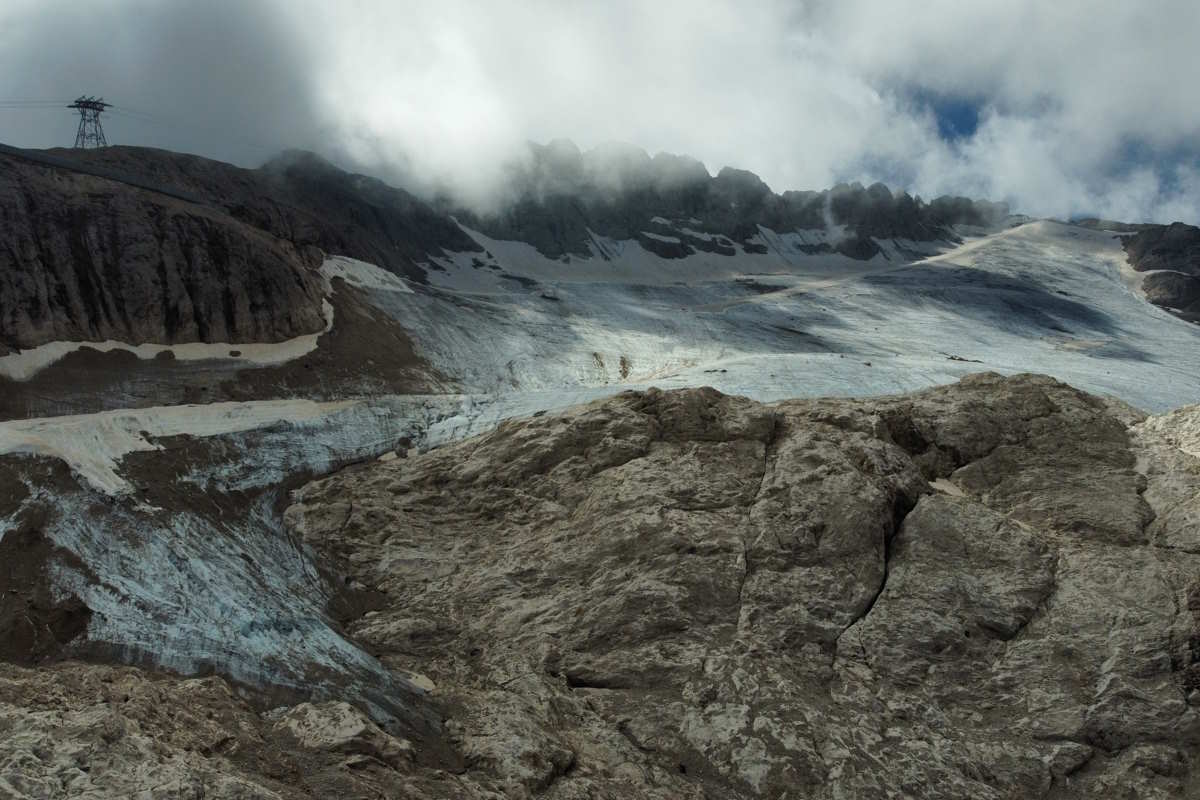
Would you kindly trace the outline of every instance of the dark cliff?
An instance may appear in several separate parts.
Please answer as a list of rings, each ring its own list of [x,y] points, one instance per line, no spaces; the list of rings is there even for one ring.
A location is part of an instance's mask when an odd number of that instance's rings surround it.
[[[1133,235],[1121,237],[1130,264],[1139,272],[1151,272],[1144,279],[1143,286],[1147,299],[1151,302],[1178,312],[1187,318],[1200,318],[1200,228],[1179,222],[1168,225],[1146,225]]]
[[[1002,221],[1009,211],[1005,205],[944,196],[928,203],[904,193],[894,194],[884,185],[841,184],[825,191],[792,191],[776,194],[752,172],[725,167],[713,178],[701,163],[688,157],[662,153],[652,156],[632,146],[608,145],[583,153],[571,142],[559,140],[546,145],[530,145],[529,158],[511,168],[510,195],[500,211],[484,214],[449,208],[466,224],[496,238],[526,241],[550,258],[590,255],[591,232],[617,239],[634,239],[663,257],[684,257],[700,250],[732,255],[735,243],[748,252],[766,252],[763,244],[753,241],[761,225],[778,233],[846,226],[845,235],[840,240],[812,245],[812,252],[839,252],[855,258],[868,259],[880,251],[872,239],[901,238],[922,241],[956,238],[953,225],[989,226]],[[644,235],[649,232],[679,241],[675,244]]]
[[[319,251],[364,259],[416,281],[424,281],[423,263],[444,249],[471,250],[478,248],[451,220],[405,192],[368,177],[345,172],[310,154],[287,153],[259,170],[248,170],[190,155],[143,148],[113,147],[94,151],[50,151],[48,156],[116,179],[0,154],[0,348],[22,349],[57,340],[175,343],[278,341],[323,329]]]
[[[9,158],[0,158],[0,226],[5,231],[0,248],[0,348],[23,349],[56,340],[95,341],[113,339],[134,343],[278,341],[324,328],[319,256],[210,208],[101,178]]]

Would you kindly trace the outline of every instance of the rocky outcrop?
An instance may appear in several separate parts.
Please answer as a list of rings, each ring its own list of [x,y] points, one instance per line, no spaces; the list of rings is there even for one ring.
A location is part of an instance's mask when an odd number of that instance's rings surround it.
[[[490,434],[439,449],[345,470],[296,491],[284,520],[336,583],[374,600],[344,616],[345,631],[403,681],[425,688],[445,719],[442,745],[462,756],[459,775],[422,765],[423,741],[397,739],[336,700],[259,713],[219,696],[218,681],[182,681],[117,671],[121,692],[97,692],[85,666],[61,665],[47,691],[41,673],[8,668],[0,685],[0,709],[23,734],[0,745],[26,797],[85,763],[79,786],[117,797],[151,764],[210,797],[320,796],[313,783],[286,770],[295,758],[313,758],[324,790],[405,797],[842,797],[1190,797],[1200,791],[1200,612],[1200,462],[1195,408],[1156,419],[1043,377],[982,375],[902,398],[758,403],[704,389],[628,393],[562,413],[505,423]],[[189,736],[222,740],[213,760],[197,760]],[[154,690],[160,714],[113,700]],[[126,730],[126,738],[105,739],[100,719]],[[66,732],[32,741],[51,722]]]
[[[414,760],[412,745],[407,741],[391,735],[382,730],[363,713],[346,702],[310,703],[305,702],[278,713],[274,729],[275,733],[292,738],[304,750],[358,756],[369,763],[372,759],[396,768]]]
[[[0,250],[0,348],[25,349],[51,341],[99,341],[111,339],[132,343],[233,342],[276,342],[324,328],[319,253],[306,251],[209,208],[99,178],[4,157],[0,159],[0,219],[4,220],[5,240]]]
[[[1122,241],[1130,262],[1138,271],[1161,270],[1171,270],[1193,275],[1200,275],[1200,228],[1179,222],[1168,225],[1149,225],[1130,236],[1123,237]]]
[[[955,240],[954,225],[989,226],[1002,222],[1009,211],[1005,205],[944,196],[928,204],[905,193],[895,195],[884,185],[841,184],[827,191],[789,191],[777,195],[752,172],[725,167],[714,177],[695,159],[662,153],[652,157],[636,147],[610,144],[583,153],[570,141],[557,140],[545,145],[530,144],[528,159],[511,166],[510,193],[499,211],[479,214],[468,209],[454,209],[457,217],[494,238],[525,241],[552,259],[567,255],[590,256],[593,234],[620,240],[638,240],[645,248],[665,258],[680,258],[699,252],[734,253],[734,244],[751,253],[768,252],[758,237],[760,225],[777,233],[815,230],[830,233],[829,239],[810,245],[811,253],[839,253],[857,259],[869,259],[880,251],[874,239]]]
[[[1130,264],[1139,272],[1151,272],[1144,279],[1142,286],[1148,301],[1180,313],[1185,317],[1200,319],[1200,228],[1178,222],[1168,225],[1145,225],[1135,234],[1121,238]]]
[[[446,772],[434,778],[396,780],[396,765],[413,768],[407,741],[387,735],[357,711],[341,703],[303,704],[273,713],[258,713],[221,678],[182,679],[151,675],[137,669],[65,663],[35,671],[0,663],[0,782],[0,794],[7,798],[130,798],[191,797],[279,800],[286,798],[377,798],[381,774],[396,797],[405,797],[408,790],[452,796],[456,777]]]
[[[55,166],[0,152],[0,214],[6,238],[0,250],[0,354],[57,340],[174,344],[189,342],[276,342],[322,330],[327,322],[322,308],[323,284],[317,273],[323,252],[360,258],[420,282],[430,254],[477,249],[477,245],[447,218],[410,195],[374,179],[342,171],[310,154],[288,153],[259,170],[247,170],[197,157],[141,148],[112,148],[52,153]]]
[[[1142,284],[1142,289],[1147,300],[1153,304],[1191,314],[1200,314],[1200,276],[1194,276],[1172,271],[1162,271],[1146,275]]]
[[[195,156],[148,148],[110,147],[85,151],[51,151],[88,165],[126,174],[143,181],[181,189],[241,221],[299,247],[314,246],[330,254],[345,255],[377,265],[416,282],[423,282],[430,255],[439,256],[445,251],[478,251],[479,247],[454,221],[409,193],[371,177],[344,171],[312,152],[288,150],[259,169],[249,170]]]

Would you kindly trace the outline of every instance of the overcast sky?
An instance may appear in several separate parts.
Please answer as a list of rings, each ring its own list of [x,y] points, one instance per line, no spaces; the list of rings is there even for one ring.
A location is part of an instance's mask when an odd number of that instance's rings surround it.
[[[11,106],[12,101],[70,100],[82,93],[102,95],[119,106],[104,122],[111,143],[150,144],[255,165],[284,147],[312,148],[340,162],[407,182],[445,181],[469,197],[488,197],[520,143],[570,137],[583,148],[614,140],[697,157],[714,173],[725,164],[751,169],[775,189],[822,188],[841,180],[881,181],[929,197],[946,192],[1007,200],[1026,214],[1064,216],[1093,213],[1119,219],[1200,222],[1200,3],[1195,0],[994,0],[758,0],[611,0],[605,3],[432,0],[207,0],[203,3],[144,0],[1,0],[0,5],[0,141],[23,146],[71,145],[76,123],[65,108]]]

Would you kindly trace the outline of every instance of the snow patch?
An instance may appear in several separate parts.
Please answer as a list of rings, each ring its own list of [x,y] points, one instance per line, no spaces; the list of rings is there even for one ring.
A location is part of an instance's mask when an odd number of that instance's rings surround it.
[[[680,240],[678,237],[668,236],[658,234],[646,231],[640,233],[648,238],[666,243],[679,244]]]
[[[683,227],[678,229],[682,234],[701,241],[710,242],[716,239],[725,239],[725,237],[700,231],[687,227]]]
[[[647,250],[635,239],[615,239],[589,231],[589,257],[570,256],[566,261],[545,257],[533,246],[524,242],[494,239],[459,223],[459,227],[490,254],[504,273],[530,278],[547,283],[597,283],[656,286],[729,280],[749,274],[789,274],[802,275],[859,272],[866,263],[838,253],[807,254],[794,245],[807,243],[810,234],[791,233],[780,235],[761,227],[768,253],[748,253],[734,242],[734,255],[700,251],[683,258],[665,258]],[[432,259],[447,272],[431,272],[429,279],[433,285],[459,290],[486,290],[477,275],[482,271],[468,266],[477,253],[448,253],[445,258]],[[678,242],[673,238],[644,232],[649,236],[668,242]],[[714,239],[711,235],[687,232],[700,238]]]
[[[85,348],[102,352],[123,351],[131,353],[142,360],[152,360],[164,353],[169,353],[181,361],[221,360],[229,362],[265,366],[284,363],[301,357],[315,350],[319,337],[332,329],[334,318],[334,307],[326,298],[321,304],[326,323],[323,331],[303,335],[277,343],[188,343],[169,345],[145,343],[135,345],[115,340],[95,341],[58,341],[19,351],[0,357],[0,375],[16,381],[25,381],[70,354]]]
[[[300,423],[316,419],[354,405],[357,401],[316,402],[296,399],[169,406],[0,422],[0,455],[11,453],[29,453],[60,458],[78,475],[94,488],[109,495],[129,492],[131,488],[118,471],[118,463],[127,453],[163,449],[150,439],[180,435],[205,437],[249,430],[280,422]]]
[[[101,352],[126,351],[143,360],[151,360],[167,352],[180,361],[218,360],[255,366],[271,366],[294,360],[315,351],[320,336],[331,331],[334,323],[334,309],[328,298],[332,296],[332,279],[339,278],[358,288],[404,293],[413,292],[402,279],[373,264],[343,256],[332,256],[325,259],[320,269],[325,285],[326,298],[321,301],[325,324],[322,331],[275,343],[188,343],[169,345],[150,343],[132,344],[115,340],[92,341],[58,341],[0,356],[0,376],[23,382],[73,352],[87,347]]]
[[[335,278],[340,278],[349,284],[360,288],[407,293],[413,293],[405,281],[397,276],[373,264],[344,256],[330,256],[323,262],[320,272],[328,283]]]

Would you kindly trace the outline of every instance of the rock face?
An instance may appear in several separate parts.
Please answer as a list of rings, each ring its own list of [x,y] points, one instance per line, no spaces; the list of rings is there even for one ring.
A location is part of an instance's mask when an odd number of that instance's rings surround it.
[[[380,773],[389,777],[389,788],[401,791],[420,780],[396,780],[395,765],[412,766],[406,741],[389,736],[344,703],[302,704],[279,714],[258,714],[219,677],[184,680],[151,676],[136,669],[66,663],[36,671],[0,663],[0,795],[9,798],[103,797],[112,798],[237,798],[241,800],[282,800],[286,798],[377,798]],[[450,784],[453,776],[443,775],[444,784]]]
[[[1168,225],[1146,225],[1135,234],[1122,239],[1131,264],[1140,271],[1157,270],[1172,270],[1194,275],[1200,273],[1200,228],[1178,222]]]
[[[1152,303],[1188,314],[1200,314],[1200,277],[1188,275],[1179,272],[1163,271],[1146,275],[1142,287],[1147,299]]]
[[[51,341],[97,341],[112,339],[133,343],[230,342],[278,341],[323,329],[319,258],[211,209],[93,177],[5,158],[0,163],[0,217],[4,222],[6,245],[0,252],[0,346],[20,350]]]
[[[957,798],[1179,797],[1200,793],[1200,468],[1197,409],[1152,418],[1044,377],[980,375],[916,395],[860,401],[790,401],[768,406],[705,389],[628,393],[555,415],[505,423],[492,433],[427,453],[346,470],[296,491],[284,519],[330,575],[376,601],[345,619],[346,632],[401,678],[430,690],[445,719],[445,744],[462,755],[460,775],[422,766],[421,747],[386,734],[345,703],[327,702],[256,714],[219,691],[220,682],[149,678],[128,670],[97,678],[92,667],[60,665],[48,690],[41,673],[7,668],[0,701],[10,731],[0,749],[16,797],[35,797],[82,764],[122,764],[69,778],[108,797],[146,787],[146,762],[172,766],[174,779],[211,797],[315,796],[332,786],[347,796],[616,798],[904,797]],[[162,715],[102,698],[154,690]],[[314,758],[320,786],[288,770],[297,758]],[[94,680],[149,687],[98,694]],[[65,732],[33,741],[53,717]],[[220,740],[208,752],[187,737]]]
[[[55,340],[174,344],[188,342],[274,342],[322,330],[326,322],[322,309],[321,252],[357,257],[416,280],[424,280],[423,262],[444,248],[471,252],[479,247],[451,221],[409,195],[373,179],[347,173],[309,154],[286,154],[259,170],[247,170],[197,157],[140,148],[115,148],[55,154],[73,163],[195,198],[196,203],[121,182],[0,154],[0,217],[6,233],[6,246],[0,249],[0,349],[24,349]]]
[[[545,145],[530,145],[528,159],[512,167],[510,178],[511,195],[500,212],[482,214],[455,208],[456,217],[494,238],[525,241],[550,258],[572,255],[588,257],[594,233],[619,240],[636,240],[646,249],[665,258],[682,258],[700,251],[734,255],[734,244],[750,253],[767,253],[767,246],[759,240],[759,225],[780,233],[802,230],[827,232],[829,236],[811,244],[810,253],[839,253],[857,259],[869,259],[880,251],[874,239],[904,239],[924,242],[955,238],[954,225],[988,226],[1001,223],[1009,211],[1004,205],[943,196],[928,204],[905,193],[894,196],[885,185],[841,184],[828,191],[789,191],[777,195],[752,172],[725,167],[713,178],[701,163],[688,157],[661,153],[651,158],[643,149],[613,143],[582,153],[571,141],[557,140]]]
[[[423,281],[429,255],[441,255],[443,251],[479,251],[479,246],[450,219],[404,190],[393,187],[376,178],[344,171],[314,153],[289,150],[254,171],[195,156],[148,148],[109,147],[85,151],[52,151],[88,165],[127,174],[137,179],[184,190],[239,220],[300,247],[315,246],[328,253],[358,258],[418,282]]]
[[[1129,262],[1139,272],[1152,272],[1144,278],[1143,289],[1149,302],[1177,311],[1189,318],[1200,318],[1200,228],[1177,222],[1170,225],[1146,225],[1134,235],[1121,237]]]

